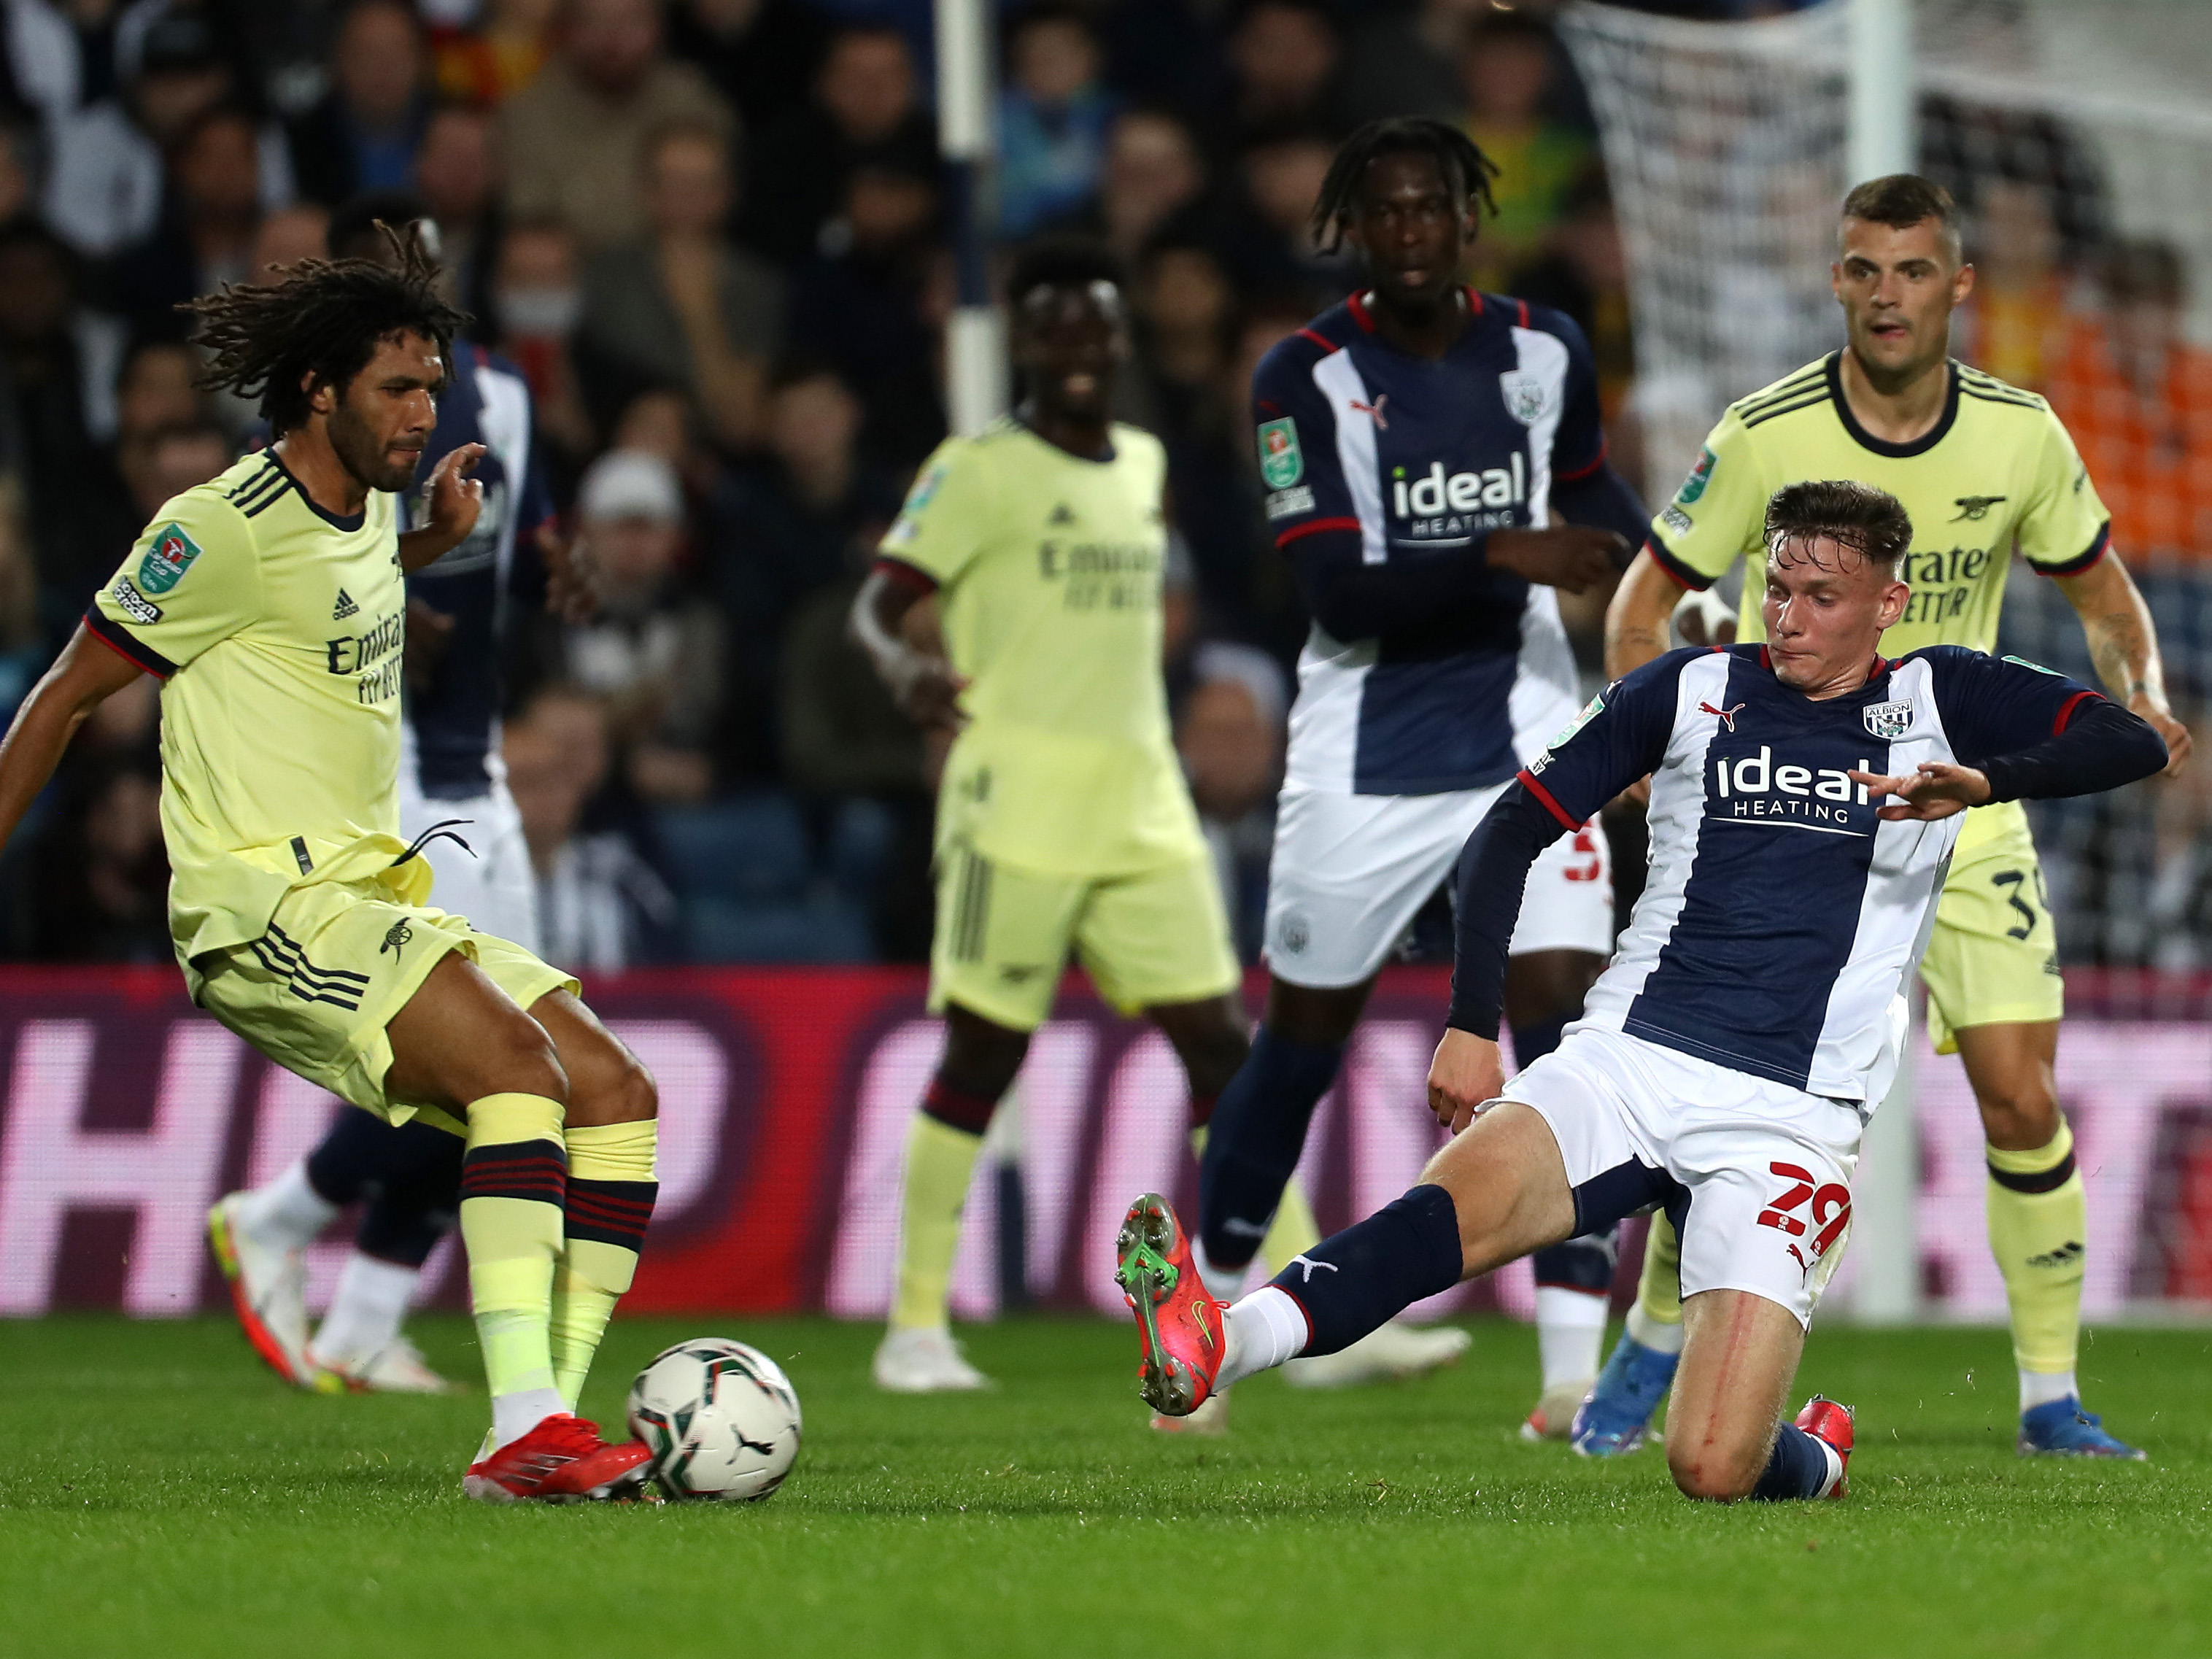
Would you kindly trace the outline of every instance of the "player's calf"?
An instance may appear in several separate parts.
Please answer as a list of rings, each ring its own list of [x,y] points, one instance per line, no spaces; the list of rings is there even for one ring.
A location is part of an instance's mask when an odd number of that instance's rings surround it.
[[[1849,1409],[1815,1398],[1795,1424],[1779,1422],[1802,1351],[1804,1328],[1793,1310],[1764,1297],[1739,1290],[1713,1290],[1685,1302],[1686,1341],[1669,1414],[1667,1450],[1670,1472],[1683,1495],[1703,1501],[1774,1500],[1839,1496],[1851,1440]]]

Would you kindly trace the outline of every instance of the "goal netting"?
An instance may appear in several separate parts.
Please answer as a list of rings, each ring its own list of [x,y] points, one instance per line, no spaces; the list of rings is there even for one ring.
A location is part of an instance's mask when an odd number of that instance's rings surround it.
[[[2081,448],[2159,627],[2177,711],[2203,735],[2212,688],[2212,6],[2189,0],[1918,0],[1914,25],[1917,168],[1946,182],[1963,204],[1979,288],[1958,319],[1957,355],[2049,396]],[[1758,22],[1698,24],[1577,0],[1558,20],[1595,109],[1630,273],[1645,488],[1655,502],[1670,496],[1724,405],[1841,343],[1841,320],[1827,286],[1837,207],[1848,187],[1850,0]],[[2033,808],[2073,1010],[2104,1018],[2069,1023],[2058,1063],[2061,1093],[2093,1166],[2088,1309],[2212,1294],[2212,1035],[2204,1021],[2212,958],[2212,783],[2144,784],[2117,795]],[[2003,1293],[1981,1235],[1982,1133],[1957,1064],[1930,1058],[1918,1068],[1917,1192],[1896,1219],[1920,1234],[1900,1267],[1949,1316],[2002,1318]],[[2000,647],[2094,681],[2081,627],[2057,586],[2014,567]],[[1906,1163],[1916,1138],[1902,1115]]]

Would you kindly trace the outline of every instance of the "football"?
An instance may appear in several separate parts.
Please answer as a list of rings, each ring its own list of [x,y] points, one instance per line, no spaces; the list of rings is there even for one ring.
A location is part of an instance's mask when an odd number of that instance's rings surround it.
[[[700,1337],[673,1345],[654,1358],[637,1376],[629,1395],[627,1414],[631,1432],[653,1449],[653,1475],[668,1498],[758,1501],[771,1496],[788,1475],[799,1449],[802,1430],[801,1407],[789,1380],[774,1360],[744,1343],[726,1338]]]

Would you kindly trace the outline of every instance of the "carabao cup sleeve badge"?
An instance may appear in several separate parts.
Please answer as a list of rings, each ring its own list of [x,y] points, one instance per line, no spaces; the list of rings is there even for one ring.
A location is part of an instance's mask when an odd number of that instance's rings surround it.
[[[137,583],[146,594],[162,594],[173,590],[202,551],[179,525],[171,523],[156,532],[143,555]]]
[[[1297,483],[1304,475],[1304,459],[1294,420],[1287,416],[1261,423],[1256,432],[1259,464],[1264,482],[1272,489],[1284,489]]]

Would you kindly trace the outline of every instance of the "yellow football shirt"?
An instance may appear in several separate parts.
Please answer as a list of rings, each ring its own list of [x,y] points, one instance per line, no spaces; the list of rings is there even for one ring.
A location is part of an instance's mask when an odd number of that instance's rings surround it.
[[[398,559],[397,497],[376,492],[352,519],[327,514],[309,501],[274,453],[264,450],[166,503],[85,617],[89,631],[161,681],[162,824],[172,872],[169,920],[179,960],[260,938],[283,894],[307,880],[352,879],[389,866],[401,852],[397,798],[405,594]]]
[[[1945,410],[1930,432],[1910,443],[1892,443],[1869,435],[1851,414],[1839,381],[1839,354],[1832,353],[1728,408],[1676,496],[1653,520],[1650,544],[1656,560],[1685,586],[1701,590],[1746,560],[1738,639],[1763,640],[1764,516],[1769,497],[1785,484],[1810,479],[1849,478],[1878,486],[1899,499],[1912,522],[1913,539],[1899,574],[1914,590],[1903,617],[1881,637],[1883,654],[1893,657],[1936,643],[1994,652],[2004,589],[2014,550],[2043,574],[2064,575],[2088,568],[2106,551],[2110,519],[2065,428],[2042,398],[1954,361]],[[1961,838],[1962,848],[2026,819],[2017,802],[1976,811]]]
[[[926,465],[880,549],[883,557],[920,572],[936,585],[947,652],[968,684],[960,703],[969,720],[953,745],[939,793],[938,845],[963,842],[988,858],[1043,873],[1104,878],[1202,857],[1205,847],[1171,738],[1162,670],[1164,450],[1152,434],[1123,424],[1112,427],[1112,459],[1094,462],[1066,453],[1008,419],[971,438],[948,439]]]

